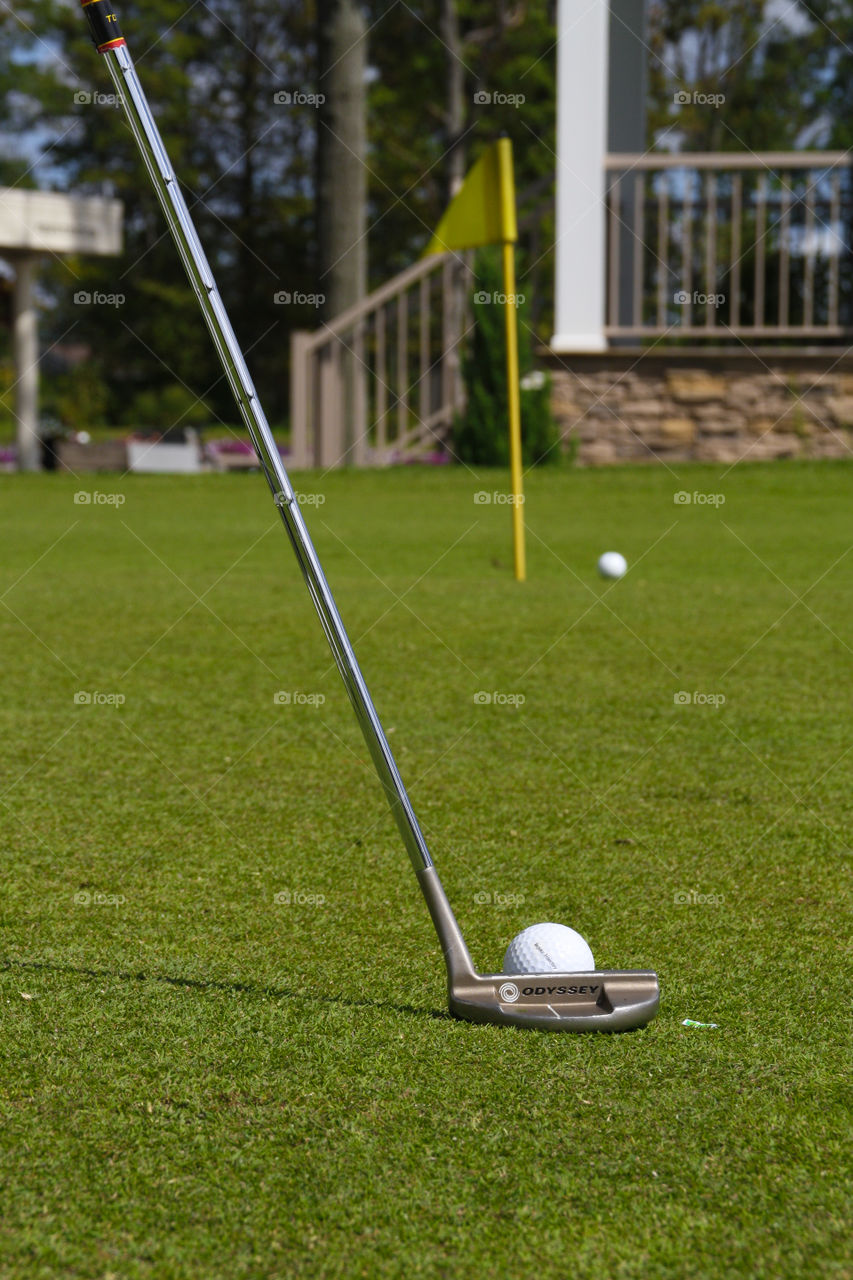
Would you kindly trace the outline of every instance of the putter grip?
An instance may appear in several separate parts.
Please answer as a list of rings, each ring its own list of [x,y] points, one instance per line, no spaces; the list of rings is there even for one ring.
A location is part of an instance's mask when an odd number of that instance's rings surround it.
[[[81,0],[81,4],[87,19],[93,42],[98,52],[102,53],[125,45],[126,41],[122,35],[117,16],[113,11],[111,0]]]

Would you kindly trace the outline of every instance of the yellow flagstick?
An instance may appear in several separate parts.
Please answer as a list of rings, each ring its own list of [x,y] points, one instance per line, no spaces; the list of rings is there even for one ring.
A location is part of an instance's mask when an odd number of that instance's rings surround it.
[[[517,234],[512,148],[510,138],[502,137],[486,149],[451,202],[425,252],[430,254],[500,243],[502,247],[507,370],[514,561],[516,581],[524,581],[526,577],[522,471],[520,394],[514,250]]]
[[[522,582],[526,579],[525,534],[523,502],[520,396],[518,353],[517,312],[515,294],[514,244],[508,241],[502,245],[505,301],[506,352],[510,447],[514,565],[516,581]]]
[[[510,443],[514,568],[516,581],[523,582],[526,578],[525,535],[523,503],[520,391],[514,245],[517,235],[512,148],[511,140],[505,137],[498,140],[500,206],[501,210],[503,271],[505,301],[504,305],[506,338],[507,383]]]

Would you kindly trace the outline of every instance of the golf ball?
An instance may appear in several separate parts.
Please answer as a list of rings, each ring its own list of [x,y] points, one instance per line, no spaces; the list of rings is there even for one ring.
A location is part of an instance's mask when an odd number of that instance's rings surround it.
[[[623,577],[628,567],[626,559],[620,552],[609,551],[602,554],[598,561],[598,571],[601,577],[609,579],[617,579]]]
[[[539,923],[526,928],[512,940],[504,957],[502,973],[508,974],[560,972],[564,973],[592,971],[595,967],[591,949],[583,937],[573,929],[558,923]]]

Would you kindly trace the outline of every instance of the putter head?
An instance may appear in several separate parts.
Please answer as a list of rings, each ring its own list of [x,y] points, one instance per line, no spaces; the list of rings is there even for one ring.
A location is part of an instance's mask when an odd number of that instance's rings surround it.
[[[480,975],[474,968],[467,947],[434,866],[420,868],[416,873],[442,947],[447,971],[449,1008],[453,1015],[466,1020],[561,1031],[616,1031],[640,1027],[652,1019],[659,1009],[659,981],[655,972],[606,970],[569,973]]]
[[[480,975],[472,971],[452,974],[448,965],[449,1006],[452,1013],[462,1019],[560,1031],[617,1031],[642,1026],[656,1015],[659,1004],[659,983],[655,972],[603,970],[570,974]]]

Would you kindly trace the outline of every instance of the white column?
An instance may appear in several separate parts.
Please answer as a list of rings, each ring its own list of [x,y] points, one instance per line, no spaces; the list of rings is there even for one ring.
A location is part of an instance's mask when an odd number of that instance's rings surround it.
[[[551,345],[557,352],[595,351],[605,349],[605,160],[607,133],[609,0],[558,0],[556,225],[555,330]]]
[[[15,414],[17,422],[18,469],[24,471],[40,470],[41,461],[38,431],[38,368],[39,350],[37,314],[33,288],[37,258],[33,255],[16,255],[14,262],[16,273],[13,322],[14,367],[16,383],[15,394]]]

